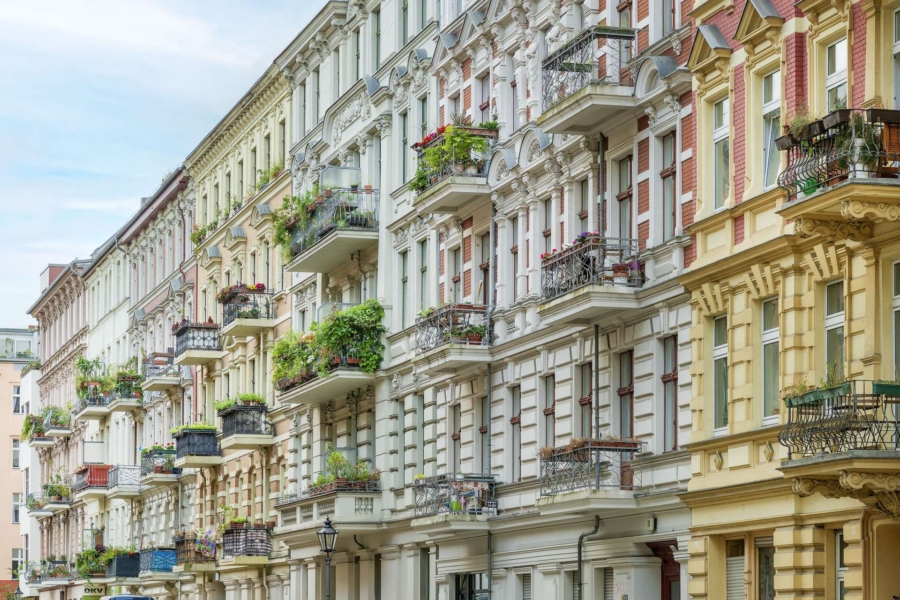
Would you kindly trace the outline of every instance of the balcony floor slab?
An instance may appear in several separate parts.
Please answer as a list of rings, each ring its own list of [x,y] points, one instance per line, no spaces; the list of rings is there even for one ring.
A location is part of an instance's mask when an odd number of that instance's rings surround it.
[[[346,263],[352,255],[377,245],[379,236],[378,230],[340,228],[330,232],[310,247],[296,256],[287,267],[290,272],[328,273]]]

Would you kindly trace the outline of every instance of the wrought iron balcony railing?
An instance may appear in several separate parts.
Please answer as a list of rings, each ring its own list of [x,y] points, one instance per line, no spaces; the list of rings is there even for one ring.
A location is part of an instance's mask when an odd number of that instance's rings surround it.
[[[76,400],[72,407],[71,412],[72,415],[77,415],[86,409],[94,407],[97,408],[108,407],[110,400],[110,396],[97,394],[98,395],[90,395]]]
[[[806,126],[796,137],[788,133],[777,140],[779,149],[787,150],[787,165],[778,177],[778,185],[787,191],[789,201],[821,191],[851,178],[862,179],[897,180],[900,167],[900,111],[876,109],[840,109]]]
[[[273,319],[275,315],[275,303],[273,291],[267,291],[246,292],[235,294],[223,304],[223,327],[226,327],[237,319]]]
[[[175,548],[162,548],[156,548],[142,549],[140,552],[140,573],[156,572],[171,573],[176,563],[176,552]]]
[[[174,466],[174,461],[176,457],[176,451],[173,447],[172,449],[156,449],[143,452],[141,456],[140,474],[142,477],[153,474],[177,474],[178,470]]]
[[[424,172],[425,180],[420,188],[416,188],[419,194],[448,178],[452,176],[487,177],[490,152],[498,136],[498,132],[493,130],[477,128],[457,127],[466,131],[469,135],[484,139],[487,147],[487,151],[481,152],[474,149],[455,151],[451,146],[446,153],[451,158],[436,164],[428,164],[425,159],[426,153],[429,148],[451,143],[444,138],[446,134],[436,135],[427,143],[414,146],[418,154],[419,168]],[[468,148],[472,145],[468,143],[464,148]]]
[[[459,303],[446,305],[416,319],[415,328],[416,350],[417,354],[422,354],[447,343],[457,343],[478,346],[490,346],[491,336],[487,328],[487,307],[479,304],[471,304]]]
[[[180,377],[179,367],[173,363],[175,354],[171,352],[155,352],[148,355],[143,362],[143,375],[145,379],[157,377]]]
[[[416,517],[429,516],[444,513],[470,515],[497,515],[497,506],[494,496],[495,480],[493,475],[479,474],[449,473],[415,480],[414,484]]]
[[[197,547],[197,535],[194,533],[181,533],[173,536],[173,543],[175,550],[175,565],[185,565],[207,563],[214,563],[216,559],[213,546],[206,555]]]
[[[218,325],[209,323],[185,323],[175,331],[175,356],[178,356],[189,350],[217,351],[221,350]]]
[[[28,511],[32,511],[43,510],[48,500],[43,494],[33,492],[27,495],[25,506]]]
[[[73,475],[72,492],[76,494],[91,489],[104,489],[108,488],[108,480],[110,465],[86,465],[78,472]]]
[[[324,192],[322,200],[306,218],[290,224],[288,228],[291,235],[291,254],[295,257],[313,247],[332,232],[338,230],[364,230],[377,231],[379,223],[379,208],[380,194],[378,190],[331,189]]]
[[[541,457],[541,496],[550,496],[585,489],[598,490],[607,489],[633,491],[641,486],[641,442],[628,440],[602,440],[588,440],[579,447],[566,446],[550,449],[543,449]]]
[[[268,526],[263,527],[244,525],[244,527],[236,527],[232,526],[225,529],[222,535],[222,556],[226,558],[246,556],[269,556],[272,549],[271,530]]]
[[[601,26],[592,26],[582,32],[572,40],[554,52],[544,60],[542,65],[543,77],[543,110],[548,110],[582,89],[591,84],[622,85],[632,85],[633,81],[628,64],[632,58],[635,39],[635,29]]]
[[[587,235],[578,243],[561,251],[543,256],[541,270],[541,295],[544,303],[586,286],[595,285],[620,286],[638,288],[643,284],[642,269],[638,257],[640,241],[633,239],[606,238],[598,235]]]
[[[176,458],[184,458],[190,456],[220,456],[220,449],[216,430],[192,430],[186,429],[177,433],[173,436],[176,443]]]
[[[232,406],[218,413],[222,420],[222,434],[224,439],[236,435],[273,435],[273,427],[267,417],[267,410],[265,406]]]
[[[110,489],[116,488],[130,490],[140,490],[141,467],[136,465],[118,465],[109,470],[108,485]]]
[[[788,451],[788,460],[792,459],[862,450],[900,452],[900,384],[875,382],[867,380],[853,380],[831,388],[813,390],[798,396],[786,398],[787,422],[779,434],[779,441]]]

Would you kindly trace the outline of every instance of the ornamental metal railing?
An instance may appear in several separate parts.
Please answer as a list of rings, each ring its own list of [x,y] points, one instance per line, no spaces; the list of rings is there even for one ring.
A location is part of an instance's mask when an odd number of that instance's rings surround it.
[[[568,446],[542,450],[540,467],[541,473],[541,496],[550,496],[584,489],[597,490],[607,489],[627,491],[632,491],[641,487],[642,464],[641,453],[642,442],[626,440],[602,440],[588,440],[578,447]]]
[[[222,434],[224,439],[236,435],[273,435],[273,427],[267,416],[267,410],[265,406],[232,406],[218,413],[222,421]]]
[[[173,464],[176,457],[176,451],[173,447],[172,449],[156,449],[142,452],[141,459],[140,472],[141,476],[145,476],[153,474],[175,474],[177,471]]]
[[[109,470],[109,476],[108,485],[110,489],[116,488],[120,490],[125,490],[136,491],[140,490],[141,467],[137,465],[118,465]]]
[[[75,415],[89,408],[108,407],[111,399],[109,395],[104,395],[96,394],[77,399],[73,405],[70,414]]]
[[[182,533],[173,536],[173,543],[175,550],[175,565],[183,565],[203,563],[214,563],[216,559],[215,555],[209,556],[205,555],[198,550],[197,545],[197,537],[195,533]]]
[[[420,479],[414,480],[415,512],[416,517],[435,515],[446,513],[466,515],[497,515],[497,505],[494,499],[495,480],[493,475],[478,474],[449,473]]]
[[[28,494],[25,505],[28,511],[43,510],[48,500],[43,494],[33,492]]]
[[[379,190],[341,188],[324,190],[320,201],[310,207],[312,211],[292,222],[288,228],[291,235],[291,256],[298,256],[316,245],[334,231],[347,230],[377,231],[379,224],[379,212],[380,194]]]
[[[110,467],[109,465],[87,465],[80,471],[74,474],[71,488],[74,493],[78,493],[90,489],[104,489],[108,488],[108,478]]]
[[[189,350],[216,351],[221,351],[221,346],[219,336],[219,328],[217,324],[203,323],[186,323],[175,331],[175,355],[176,357]]]
[[[143,362],[143,375],[145,379],[157,377],[180,377],[179,367],[173,363],[175,355],[173,352],[155,352],[148,355]]]
[[[421,354],[448,343],[456,343],[477,346],[490,346],[491,340],[490,332],[487,327],[487,313],[488,307],[478,304],[457,303],[443,306],[433,310],[426,315],[417,318],[415,325],[416,353]]]
[[[425,174],[425,180],[422,187],[417,190],[419,194],[448,178],[452,176],[487,177],[490,164],[489,158],[493,147],[498,137],[498,132],[493,130],[467,127],[457,127],[466,130],[468,134],[485,139],[488,148],[483,152],[474,149],[457,151],[452,147],[447,148],[446,155],[453,158],[442,161],[438,164],[428,164],[425,159],[426,152],[429,148],[452,143],[446,141],[445,135],[436,135],[427,144],[414,146],[418,154],[419,169],[423,170]]]
[[[380,481],[335,481],[330,483],[317,486],[311,486],[304,490],[300,499],[310,499],[337,493],[368,493],[380,491]]]
[[[235,294],[223,304],[223,327],[226,327],[237,319],[273,319],[275,315],[275,303],[273,291],[244,292]]]
[[[239,528],[232,526],[224,530],[222,537],[222,557],[252,556],[269,556],[272,548],[271,530],[268,526],[260,527],[246,524]]]
[[[787,422],[779,433],[779,441],[788,451],[788,460],[792,459],[862,450],[900,452],[900,384],[878,382],[866,380],[853,380],[828,388],[813,390],[785,399]]]
[[[593,26],[584,30],[572,40],[552,53],[542,62],[542,90],[543,110],[546,111],[587,86],[593,84],[618,85],[633,85],[633,80],[628,63],[632,59],[636,30],[625,28],[602,26]]]
[[[151,548],[140,550],[140,565],[139,569],[141,573],[150,572],[171,572],[176,563],[176,552],[175,548]]]
[[[876,109],[842,109],[833,111],[822,119],[813,122],[793,134],[788,134],[778,139],[778,148],[787,151],[785,169],[778,175],[778,185],[787,191],[789,201],[808,196],[849,179],[877,179],[885,183],[892,181],[897,183],[900,166],[900,111]]]
[[[597,235],[585,236],[579,243],[560,251],[542,257],[541,274],[541,298],[544,303],[586,286],[594,285],[619,286],[637,288],[643,284],[642,268],[638,258],[640,241],[635,239],[608,238]]]
[[[220,456],[220,448],[217,436],[217,431],[213,430],[182,430],[174,435],[176,446],[176,458],[182,458],[190,456]]]

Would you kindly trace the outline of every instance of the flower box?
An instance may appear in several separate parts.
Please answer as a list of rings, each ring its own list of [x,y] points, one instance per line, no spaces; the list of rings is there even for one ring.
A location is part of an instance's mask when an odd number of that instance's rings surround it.
[[[873,393],[877,395],[894,396],[900,396],[900,383],[874,382],[873,385]]]
[[[139,555],[136,553],[132,555],[121,554],[114,557],[107,565],[105,573],[106,577],[139,577],[140,564]]]

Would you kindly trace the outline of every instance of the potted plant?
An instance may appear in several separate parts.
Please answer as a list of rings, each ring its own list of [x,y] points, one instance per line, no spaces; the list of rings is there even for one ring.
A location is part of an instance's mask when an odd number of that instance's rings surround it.
[[[823,124],[826,129],[834,129],[849,122],[853,110],[846,108],[846,101],[843,99],[838,99],[834,104],[831,112],[822,119]]]
[[[892,380],[880,380],[873,382],[873,393],[877,395],[891,396],[894,397],[900,396],[900,379],[896,378]]]
[[[615,285],[628,285],[629,281],[630,265],[629,263],[616,263],[612,265],[613,277],[613,281]]]
[[[472,325],[466,329],[465,333],[467,340],[470,344],[481,344],[485,333],[485,325]]]

